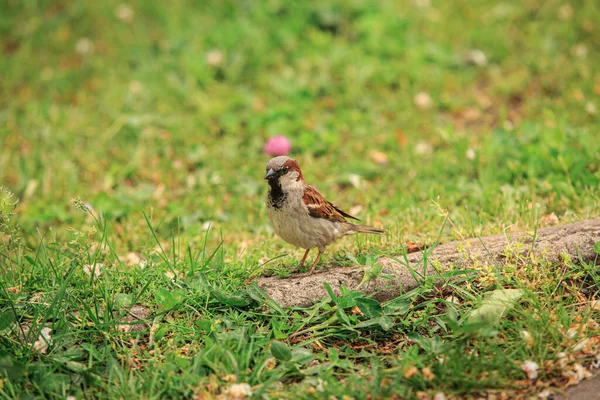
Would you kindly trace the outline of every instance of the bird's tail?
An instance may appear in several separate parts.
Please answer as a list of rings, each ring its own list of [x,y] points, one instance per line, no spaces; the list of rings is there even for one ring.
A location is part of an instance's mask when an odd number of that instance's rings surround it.
[[[379,234],[383,234],[386,232],[382,229],[370,226],[353,224],[349,223],[350,226],[348,231],[347,234],[360,233]]]

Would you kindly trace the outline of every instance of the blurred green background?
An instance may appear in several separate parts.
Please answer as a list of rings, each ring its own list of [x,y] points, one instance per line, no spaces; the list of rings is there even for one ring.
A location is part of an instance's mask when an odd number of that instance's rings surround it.
[[[600,9],[596,1],[561,2],[557,1],[494,2],[478,1],[330,1],[326,2],[228,1],[119,2],[25,1],[3,1],[0,26],[2,48],[0,181],[19,196],[19,219],[27,229],[57,227],[75,223],[70,200],[76,195],[109,218],[129,227],[129,240],[135,242],[135,229],[145,229],[140,210],[153,210],[169,234],[176,228],[198,235],[209,220],[233,242],[271,236],[262,203],[266,187],[261,177],[268,157],[261,152],[265,140],[278,133],[292,140],[292,156],[298,158],[308,180],[345,210],[360,205],[360,218],[388,226],[392,242],[413,238],[427,239],[441,227],[440,209],[449,210],[459,230],[476,234],[534,227],[541,216],[555,213],[559,219],[574,220],[598,213],[599,164],[600,28]]]
[[[323,302],[305,310],[282,310],[260,296],[248,279],[268,272],[286,275],[303,253],[274,236],[265,212],[264,143],[275,134],[288,137],[306,178],[334,203],[368,223],[386,227],[386,237],[349,237],[328,248],[322,264],[372,264],[378,254],[398,255],[407,241],[427,243],[511,231],[521,231],[600,216],[600,6],[597,0],[557,1],[410,0],[293,2],[289,1],[83,1],[1,0],[0,5],[0,181],[19,201],[13,217],[6,218],[7,201],[0,199],[0,269],[0,371],[13,378],[0,378],[0,393],[6,398],[85,396],[91,398],[176,398],[223,394],[234,380],[250,384],[257,397],[340,396],[414,398],[421,391],[472,394],[509,389],[531,394],[541,389],[525,380],[520,361],[535,360],[544,366],[539,383],[564,385],[556,353],[580,346],[566,332],[597,308],[586,305],[597,296],[598,268],[565,262],[560,272],[544,261],[508,257],[506,270],[485,265],[464,284],[436,287],[431,279],[404,297],[383,305],[363,298],[368,316],[354,306],[357,294],[351,292],[344,307]],[[490,289],[516,287],[524,297],[511,316],[483,329],[461,325]],[[34,345],[43,326],[50,330],[53,340],[44,353]],[[144,312],[141,331],[130,326],[132,304]],[[78,209],[76,197],[92,210],[98,221]],[[533,342],[523,339],[527,329],[535,335]],[[597,335],[597,325],[581,335]],[[569,362],[585,355],[569,353]]]

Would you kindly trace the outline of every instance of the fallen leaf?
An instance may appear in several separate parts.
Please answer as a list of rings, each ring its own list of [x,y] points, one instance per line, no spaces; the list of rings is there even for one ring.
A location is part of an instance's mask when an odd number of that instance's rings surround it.
[[[418,370],[416,367],[412,366],[410,366],[404,370],[404,374],[403,374],[406,379],[409,379],[413,377],[417,374]]]
[[[15,287],[11,287],[7,288],[7,291],[12,293],[14,294],[18,294],[20,291],[21,290],[19,286],[13,286]]]
[[[364,316],[364,315],[360,309],[356,306],[355,305],[352,309],[352,313],[353,315],[357,315]]]
[[[426,248],[426,246],[424,243],[418,242],[406,242],[407,249],[407,253],[413,253],[422,250]]]
[[[385,166],[388,162],[388,158],[386,154],[382,152],[377,150],[374,150],[370,152],[369,156],[372,161],[377,164],[381,166]]]
[[[431,380],[435,378],[435,374],[433,373],[429,367],[423,367],[421,371],[423,376],[425,380]]]
[[[397,140],[401,147],[406,147],[408,144],[408,140],[403,131],[399,129],[395,131],[396,140]]]
[[[541,222],[543,226],[552,225],[557,225],[559,222],[559,220],[555,213],[553,211],[553,213],[542,216],[541,221]]]

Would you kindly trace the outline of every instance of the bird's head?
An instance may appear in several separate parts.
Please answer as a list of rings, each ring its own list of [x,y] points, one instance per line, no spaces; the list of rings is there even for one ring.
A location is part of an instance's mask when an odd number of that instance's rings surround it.
[[[283,187],[288,187],[303,181],[303,176],[297,161],[286,156],[273,157],[267,164],[266,169],[266,174],[264,178],[268,180],[270,185],[277,182]]]

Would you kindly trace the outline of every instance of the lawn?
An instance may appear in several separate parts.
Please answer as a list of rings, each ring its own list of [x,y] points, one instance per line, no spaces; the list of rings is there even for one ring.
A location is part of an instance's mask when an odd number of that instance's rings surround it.
[[[356,291],[303,308],[281,308],[252,283],[260,275],[288,276],[304,253],[275,236],[266,215],[265,142],[275,134],[288,137],[306,179],[334,203],[372,225],[386,227],[385,237],[347,237],[327,249],[320,266],[368,264],[380,255],[402,256],[408,242],[433,243],[506,232],[528,231],[600,216],[600,6],[594,1],[356,1],[290,2],[278,1],[86,1],[4,0],[0,6],[0,293],[0,398],[294,398],[381,399],[519,398],[553,393],[586,377],[600,353],[600,273],[594,264],[567,258],[557,265],[538,258],[507,257],[506,265],[479,265],[462,280],[438,285],[429,277],[416,289],[380,306]],[[471,323],[469,317],[492,292],[514,288],[521,297],[492,324]],[[383,313],[386,323],[369,325],[369,317]],[[538,379],[524,370],[537,364]]]

